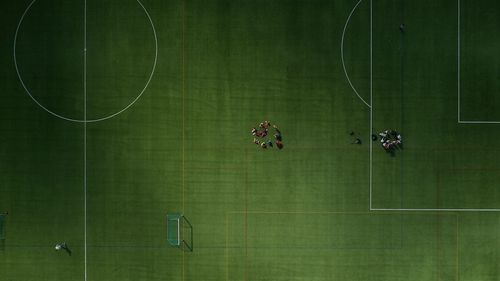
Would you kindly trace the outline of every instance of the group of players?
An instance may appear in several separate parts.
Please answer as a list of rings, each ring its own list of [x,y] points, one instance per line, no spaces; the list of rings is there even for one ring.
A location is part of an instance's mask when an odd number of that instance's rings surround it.
[[[273,147],[273,142],[269,139],[265,140],[264,138],[268,135],[271,124],[269,121],[264,121],[259,124],[259,129],[255,128],[256,127],[252,128],[251,132],[254,137],[254,138],[253,142],[261,147],[261,148],[266,149],[269,147]],[[281,150],[284,146],[282,140],[282,136],[280,131],[276,125],[272,125],[272,128],[273,126],[275,132],[274,136],[276,147]],[[259,140],[259,138],[264,140]]]
[[[402,146],[402,138],[400,134],[395,130],[386,130],[378,134],[381,138],[381,142],[382,146],[385,150],[389,152],[392,151],[397,148],[401,148]]]

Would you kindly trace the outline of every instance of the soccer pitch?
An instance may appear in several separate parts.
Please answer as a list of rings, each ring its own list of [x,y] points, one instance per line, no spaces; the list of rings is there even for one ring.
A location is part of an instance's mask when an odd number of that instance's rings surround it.
[[[439,0],[406,1],[396,0],[70,0],[24,0],[3,3],[1,22],[0,113],[0,281],[116,280],[229,281],[323,281],[338,280],[361,281],[492,281],[500,279],[500,146],[496,141],[500,136],[499,51],[500,4],[491,1]],[[280,127],[285,147],[263,149],[253,144],[250,130],[265,119]],[[192,251],[173,247],[167,235],[183,233],[167,230],[167,215],[183,214],[192,226]],[[404,147],[390,155],[370,135],[393,128],[402,134]],[[60,243],[69,249],[54,250]],[[362,144],[351,144],[356,136]]]

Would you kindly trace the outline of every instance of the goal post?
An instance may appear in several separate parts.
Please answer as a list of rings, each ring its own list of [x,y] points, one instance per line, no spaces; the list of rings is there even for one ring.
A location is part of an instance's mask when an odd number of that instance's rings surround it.
[[[193,251],[193,229],[191,224],[187,218],[181,213],[174,213],[170,214],[167,214],[167,240],[170,245],[188,251]]]

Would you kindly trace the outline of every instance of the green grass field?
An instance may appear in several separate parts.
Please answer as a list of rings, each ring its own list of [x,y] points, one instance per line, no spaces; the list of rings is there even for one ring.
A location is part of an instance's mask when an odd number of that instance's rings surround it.
[[[108,281],[170,280],[175,281],[495,281],[500,279],[500,143],[500,81],[499,31],[500,4],[492,1],[438,0],[407,1],[403,0],[119,0],[23,0],[3,3],[0,20],[0,96],[0,213],[8,212],[0,232],[0,281],[57,281],[61,280]],[[183,251],[167,243],[166,214],[182,212],[193,225],[193,252]],[[253,144],[250,129],[266,119],[278,125],[283,133],[285,148],[264,150]],[[391,156],[369,135],[393,128],[403,135],[404,147]],[[56,243],[66,242],[73,254],[53,250]],[[352,144],[351,130],[363,140],[361,145]]]

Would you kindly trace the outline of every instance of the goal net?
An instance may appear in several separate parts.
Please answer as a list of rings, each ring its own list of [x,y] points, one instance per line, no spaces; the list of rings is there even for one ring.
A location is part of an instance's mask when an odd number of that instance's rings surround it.
[[[167,214],[167,240],[170,245],[188,251],[193,251],[193,231],[191,223],[187,219],[183,214],[179,213],[174,213],[172,214]]]

